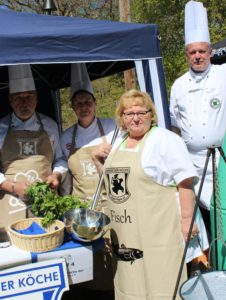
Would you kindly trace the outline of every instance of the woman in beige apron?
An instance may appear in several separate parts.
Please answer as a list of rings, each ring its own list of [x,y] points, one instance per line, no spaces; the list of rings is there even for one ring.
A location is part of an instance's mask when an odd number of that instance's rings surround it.
[[[105,136],[104,127],[102,124],[100,119],[95,117],[96,100],[91,92],[80,90],[75,92],[72,98],[72,106],[78,119],[79,125],[83,128],[91,131],[89,138],[94,139],[101,137],[100,145],[80,147],[78,147],[77,136],[78,125],[75,124],[71,133],[71,139],[69,143],[69,135],[66,142],[69,146],[68,165],[72,178],[72,194],[76,195],[85,200],[92,200],[97,188],[100,178],[92,158],[91,154],[95,148],[101,145],[108,147],[110,147]],[[111,252],[109,242],[109,236],[105,235],[105,247],[93,253],[93,281],[82,283],[71,288],[72,292],[74,290],[75,295],[79,288],[85,288],[82,290],[83,298],[81,299],[88,299],[91,297],[95,297],[94,291],[105,299],[112,299],[113,295],[113,277],[111,257]],[[96,209],[106,213],[106,193],[103,188]],[[92,127],[94,124],[99,128],[96,132],[96,128]],[[107,127],[109,132],[109,124]]]
[[[45,181],[46,179],[52,172],[53,152],[48,135],[44,130],[41,120],[38,114],[37,114],[40,124],[40,131],[19,130],[15,131],[11,129],[11,119],[9,126],[2,148],[1,153],[2,169],[5,176],[8,179],[15,182],[22,182],[33,183],[37,181]],[[31,205],[26,200],[20,199],[15,195],[8,193],[3,193],[1,190],[0,209],[0,227],[5,227],[17,220],[28,217],[28,209]]]
[[[181,218],[176,197],[176,187],[162,185],[153,180],[145,171],[143,166],[142,155],[147,145],[152,139],[154,134],[155,146],[161,139],[161,145],[165,142],[163,137],[172,135],[172,143],[182,142],[173,134],[165,130],[154,127],[157,121],[155,109],[148,94],[132,90],[123,95],[120,100],[116,115],[119,126],[128,131],[123,141],[116,146],[108,157],[104,165],[104,177],[109,200],[108,204],[111,220],[111,235],[114,258],[114,265],[115,275],[114,280],[116,300],[149,300],[172,299],[184,248],[183,232],[185,239],[190,225]],[[193,183],[193,174],[196,174],[190,161],[184,145],[182,147],[192,170],[185,171],[183,180],[187,185],[187,191],[183,187],[184,198],[181,202],[181,209],[183,218],[185,210],[189,221],[191,221],[194,202],[194,195],[190,181],[186,176],[190,173]],[[156,147],[157,156],[164,164],[168,163],[160,148]],[[184,267],[181,279],[182,283],[186,278],[186,269]],[[153,157],[153,169],[159,169]],[[194,225],[193,234],[198,230]],[[152,156],[148,157],[148,161],[152,160]],[[187,169],[186,162],[183,167]],[[178,185],[180,194],[180,187],[182,183]],[[168,176],[173,178],[172,173]],[[164,148],[167,148],[167,143]]]

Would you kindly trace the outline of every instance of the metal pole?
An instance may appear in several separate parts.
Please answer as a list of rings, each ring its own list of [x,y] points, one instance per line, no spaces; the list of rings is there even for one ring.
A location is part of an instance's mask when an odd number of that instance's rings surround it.
[[[216,180],[215,167],[215,157],[216,151],[215,153],[215,148],[211,148],[212,156],[212,161],[213,179],[213,196],[214,214],[214,228],[215,252],[216,255],[215,256],[216,270],[218,270],[218,248],[217,231],[217,216],[216,199],[216,189],[215,184]]]
[[[90,208],[93,210],[95,210],[97,203],[99,199],[100,194],[102,187],[103,181],[104,179],[103,174],[102,174],[99,180],[98,185],[96,191],[94,195],[93,201]],[[115,141],[119,131],[119,129],[120,128],[116,127],[111,141],[111,145],[113,145]]]

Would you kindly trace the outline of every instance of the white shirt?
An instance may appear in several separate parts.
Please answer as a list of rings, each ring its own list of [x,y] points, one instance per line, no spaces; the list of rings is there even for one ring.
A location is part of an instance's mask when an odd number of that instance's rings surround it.
[[[61,148],[60,141],[57,124],[49,117],[39,113],[44,129],[47,133],[49,137],[53,152],[54,158],[52,167],[54,172],[60,172],[64,176],[67,170],[67,164],[66,160],[63,155]],[[25,130],[38,131],[40,128],[40,123],[35,113],[30,119],[26,121],[22,121],[16,117],[16,116],[13,112],[12,117],[12,122],[11,124],[12,130]],[[0,149],[2,149],[3,143],[8,130],[10,119],[10,114],[0,120]],[[0,173],[0,184],[6,179],[4,174]]]
[[[187,145],[191,158],[197,170],[200,177],[201,177],[205,163],[207,151],[207,147],[214,145],[221,145],[225,134],[226,126],[226,86],[225,82],[226,74],[226,64],[221,65],[211,65],[208,71],[202,75],[198,75],[191,71],[191,70],[176,80],[171,89],[170,106],[170,113],[172,126],[179,128],[181,132],[181,136]],[[208,167],[200,200],[202,204],[205,208],[209,209],[212,192],[212,167],[210,162]],[[216,151],[217,162],[219,158],[218,151]],[[199,187],[197,184],[196,191],[198,192]]]
[[[145,173],[153,179],[157,183],[166,186],[173,186],[177,185],[185,179],[192,177],[195,177],[197,182],[198,175],[192,163],[185,145],[181,138],[174,133],[168,130],[163,128],[157,127],[158,128],[153,128],[147,137],[144,148],[142,152],[141,159],[141,163]],[[122,141],[125,134],[121,134],[117,139],[113,148],[113,151]],[[131,151],[131,149],[125,149],[125,151]]]
[[[91,123],[89,127],[85,128],[81,126],[77,123],[76,142],[76,147],[80,148],[85,147],[93,146],[101,144],[103,140],[100,134],[99,128],[97,124],[97,119],[96,117],[92,123]],[[110,144],[113,136],[114,131],[116,127],[116,123],[113,119],[99,118],[101,123],[108,143]],[[69,151],[67,146],[71,144],[74,127],[74,125],[69,128],[65,130],[61,137],[61,143],[64,154],[68,157],[69,155]]]

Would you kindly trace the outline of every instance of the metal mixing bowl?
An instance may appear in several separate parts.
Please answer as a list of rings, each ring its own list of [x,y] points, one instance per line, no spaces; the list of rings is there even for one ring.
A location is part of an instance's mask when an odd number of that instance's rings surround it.
[[[71,232],[72,236],[76,239],[83,242],[88,242],[96,240],[102,237],[107,231],[109,227],[110,222],[110,218],[108,216],[101,212],[89,209],[83,208],[77,208],[69,210],[65,214],[64,221],[67,227],[69,227]]]

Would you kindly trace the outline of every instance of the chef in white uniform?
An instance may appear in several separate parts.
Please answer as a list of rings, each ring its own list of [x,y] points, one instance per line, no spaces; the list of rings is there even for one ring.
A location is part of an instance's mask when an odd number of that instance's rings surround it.
[[[112,119],[100,118],[95,116],[96,100],[93,94],[93,90],[85,64],[72,64],[71,71],[71,81],[72,107],[77,117],[78,121],[69,128],[63,133],[61,138],[62,148],[64,153],[68,159],[68,165],[71,175],[71,179],[68,175],[61,190],[65,193],[71,193],[78,196],[83,199],[92,199],[96,191],[99,180],[99,175],[92,158],[92,152],[97,148],[107,156],[111,149],[111,142],[116,126],[116,122]],[[94,276],[94,280],[89,282],[72,287],[68,294],[81,292],[83,296],[82,299],[89,299],[95,296],[100,299],[112,299],[114,294],[113,291],[113,272],[111,266],[111,257],[108,243],[109,239],[105,239],[106,245],[103,249],[94,252]],[[97,210],[101,210],[106,213],[106,202],[105,191],[103,189],[97,206]],[[82,293],[79,289],[82,288]]]
[[[69,167],[72,177],[72,181],[67,179],[67,183],[64,186],[68,193],[72,193],[79,196],[84,199],[88,198],[92,198],[96,190],[99,180],[99,176],[91,156],[93,149],[97,147],[103,151],[107,156],[110,151],[111,147],[110,145],[116,125],[115,121],[113,119],[101,118],[95,116],[96,104],[96,100],[93,94],[93,90],[85,64],[72,64],[71,71],[71,83],[72,107],[77,117],[78,121],[69,128],[62,134],[61,141],[63,151],[68,160]]]
[[[207,152],[207,148],[213,145],[221,145],[224,137],[226,126],[226,86],[225,82],[226,70],[226,65],[212,65],[210,62],[211,52],[210,39],[208,27],[208,22],[206,10],[201,2],[190,1],[186,4],[185,11],[185,51],[189,66],[189,70],[174,82],[171,90],[170,105],[171,123],[175,132],[180,132],[181,136],[186,144],[192,160],[201,178],[206,160]],[[213,186],[212,179],[212,164],[210,160],[200,198],[202,214],[208,231],[210,233],[210,217],[209,212]],[[196,185],[196,194],[198,193],[199,185]],[[219,158],[219,154],[216,150],[217,161]]]
[[[0,121],[0,140],[1,162],[0,185],[1,194],[0,197],[0,227],[4,228],[14,221],[28,217],[29,208],[29,204],[25,198],[26,194],[25,190],[29,184],[39,181],[47,182],[52,188],[57,189],[67,170],[67,163],[63,156],[61,148],[57,125],[53,120],[46,116],[35,111],[37,103],[37,95],[35,85],[30,66],[28,65],[20,65],[16,66],[9,66],[9,83],[10,95],[9,99],[13,112],[4,117]]]

